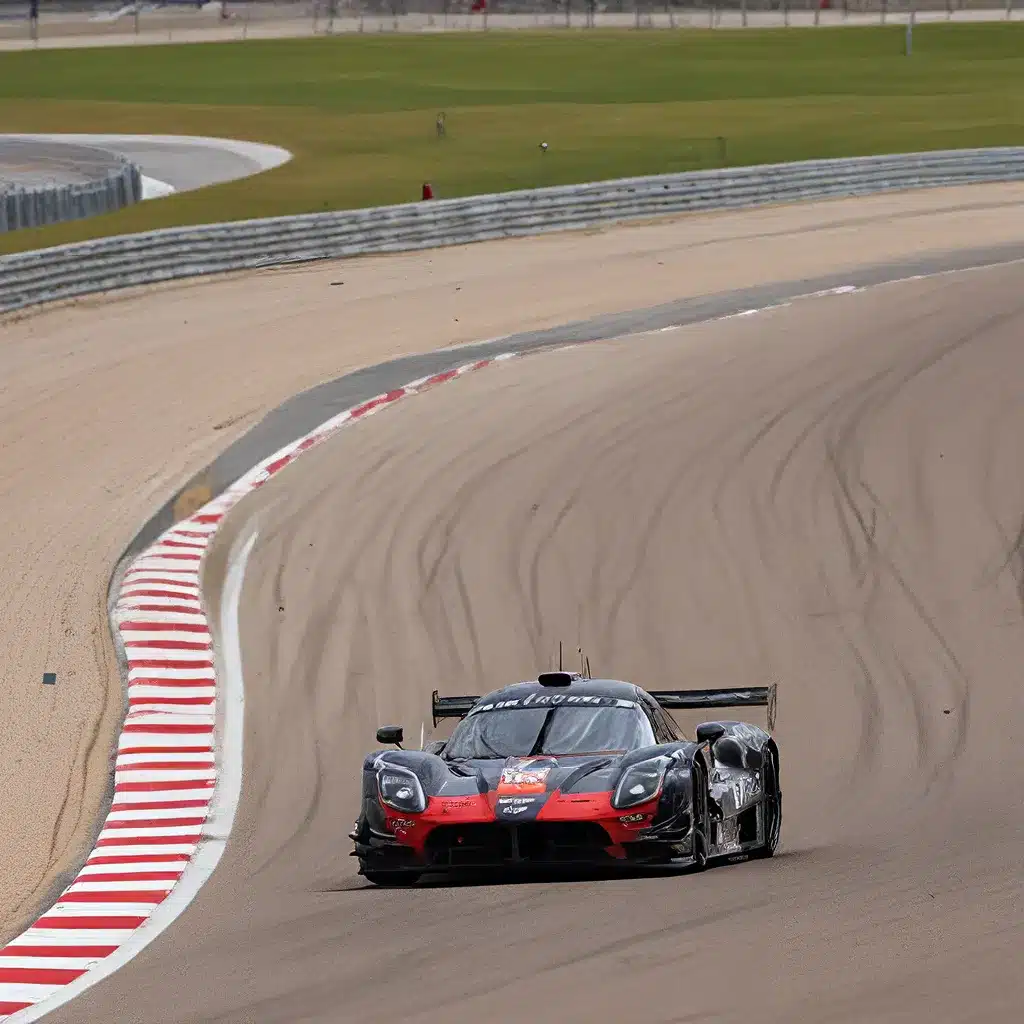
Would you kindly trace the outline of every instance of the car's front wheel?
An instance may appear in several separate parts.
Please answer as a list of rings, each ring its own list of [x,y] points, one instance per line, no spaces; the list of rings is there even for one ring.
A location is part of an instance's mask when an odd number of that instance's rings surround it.
[[[692,831],[692,842],[693,870],[702,872],[707,865],[711,827],[709,795],[709,786],[703,770],[696,762],[693,767],[693,783],[694,787],[692,809],[693,820]]]

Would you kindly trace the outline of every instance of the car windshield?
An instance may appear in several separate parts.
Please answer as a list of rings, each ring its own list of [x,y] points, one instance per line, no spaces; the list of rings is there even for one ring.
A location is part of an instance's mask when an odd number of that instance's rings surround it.
[[[504,709],[481,712],[464,719],[456,728],[444,751],[445,759],[473,758],[477,759],[546,754],[559,755],[624,751],[655,744],[653,731],[645,715],[637,707],[564,707]]]

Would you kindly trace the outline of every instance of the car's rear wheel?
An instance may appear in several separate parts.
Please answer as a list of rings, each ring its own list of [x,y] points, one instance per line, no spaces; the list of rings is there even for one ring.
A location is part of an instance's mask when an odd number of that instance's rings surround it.
[[[417,883],[421,874],[413,872],[377,871],[376,870],[363,871],[363,876],[374,885],[382,887],[407,887]]]
[[[773,856],[778,846],[781,833],[782,807],[781,792],[779,784],[778,757],[777,751],[769,749],[765,755],[763,779],[764,790],[765,840],[763,845],[752,852],[751,859],[769,858]]]

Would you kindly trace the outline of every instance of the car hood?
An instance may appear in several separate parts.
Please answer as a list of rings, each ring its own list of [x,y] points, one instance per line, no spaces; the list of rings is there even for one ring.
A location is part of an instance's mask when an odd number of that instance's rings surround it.
[[[549,793],[559,790],[583,793],[608,791],[611,787],[611,780],[623,757],[623,753],[598,753],[578,755],[542,755],[446,762],[449,770],[457,775],[470,774],[483,782],[487,792],[493,792],[500,796],[519,796]]]

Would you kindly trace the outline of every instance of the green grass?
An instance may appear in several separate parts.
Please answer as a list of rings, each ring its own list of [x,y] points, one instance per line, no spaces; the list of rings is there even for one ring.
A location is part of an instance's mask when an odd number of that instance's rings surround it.
[[[544,33],[369,37],[12,53],[0,56],[0,130],[209,134],[276,143],[295,153],[293,162],[264,175],[140,205],[111,216],[0,236],[0,252],[178,224],[306,212],[416,200],[425,180],[443,197],[720,165],[717,137],[726,138],[725,162],[731,165],[807,158],[982,145],[1024,144],[1024,26],[1016,24],[918,26],[913,57],[905,58],[900,26],[812,30]],[[447,113],[448,136],[437,140],[433,120],[440,109]]]

